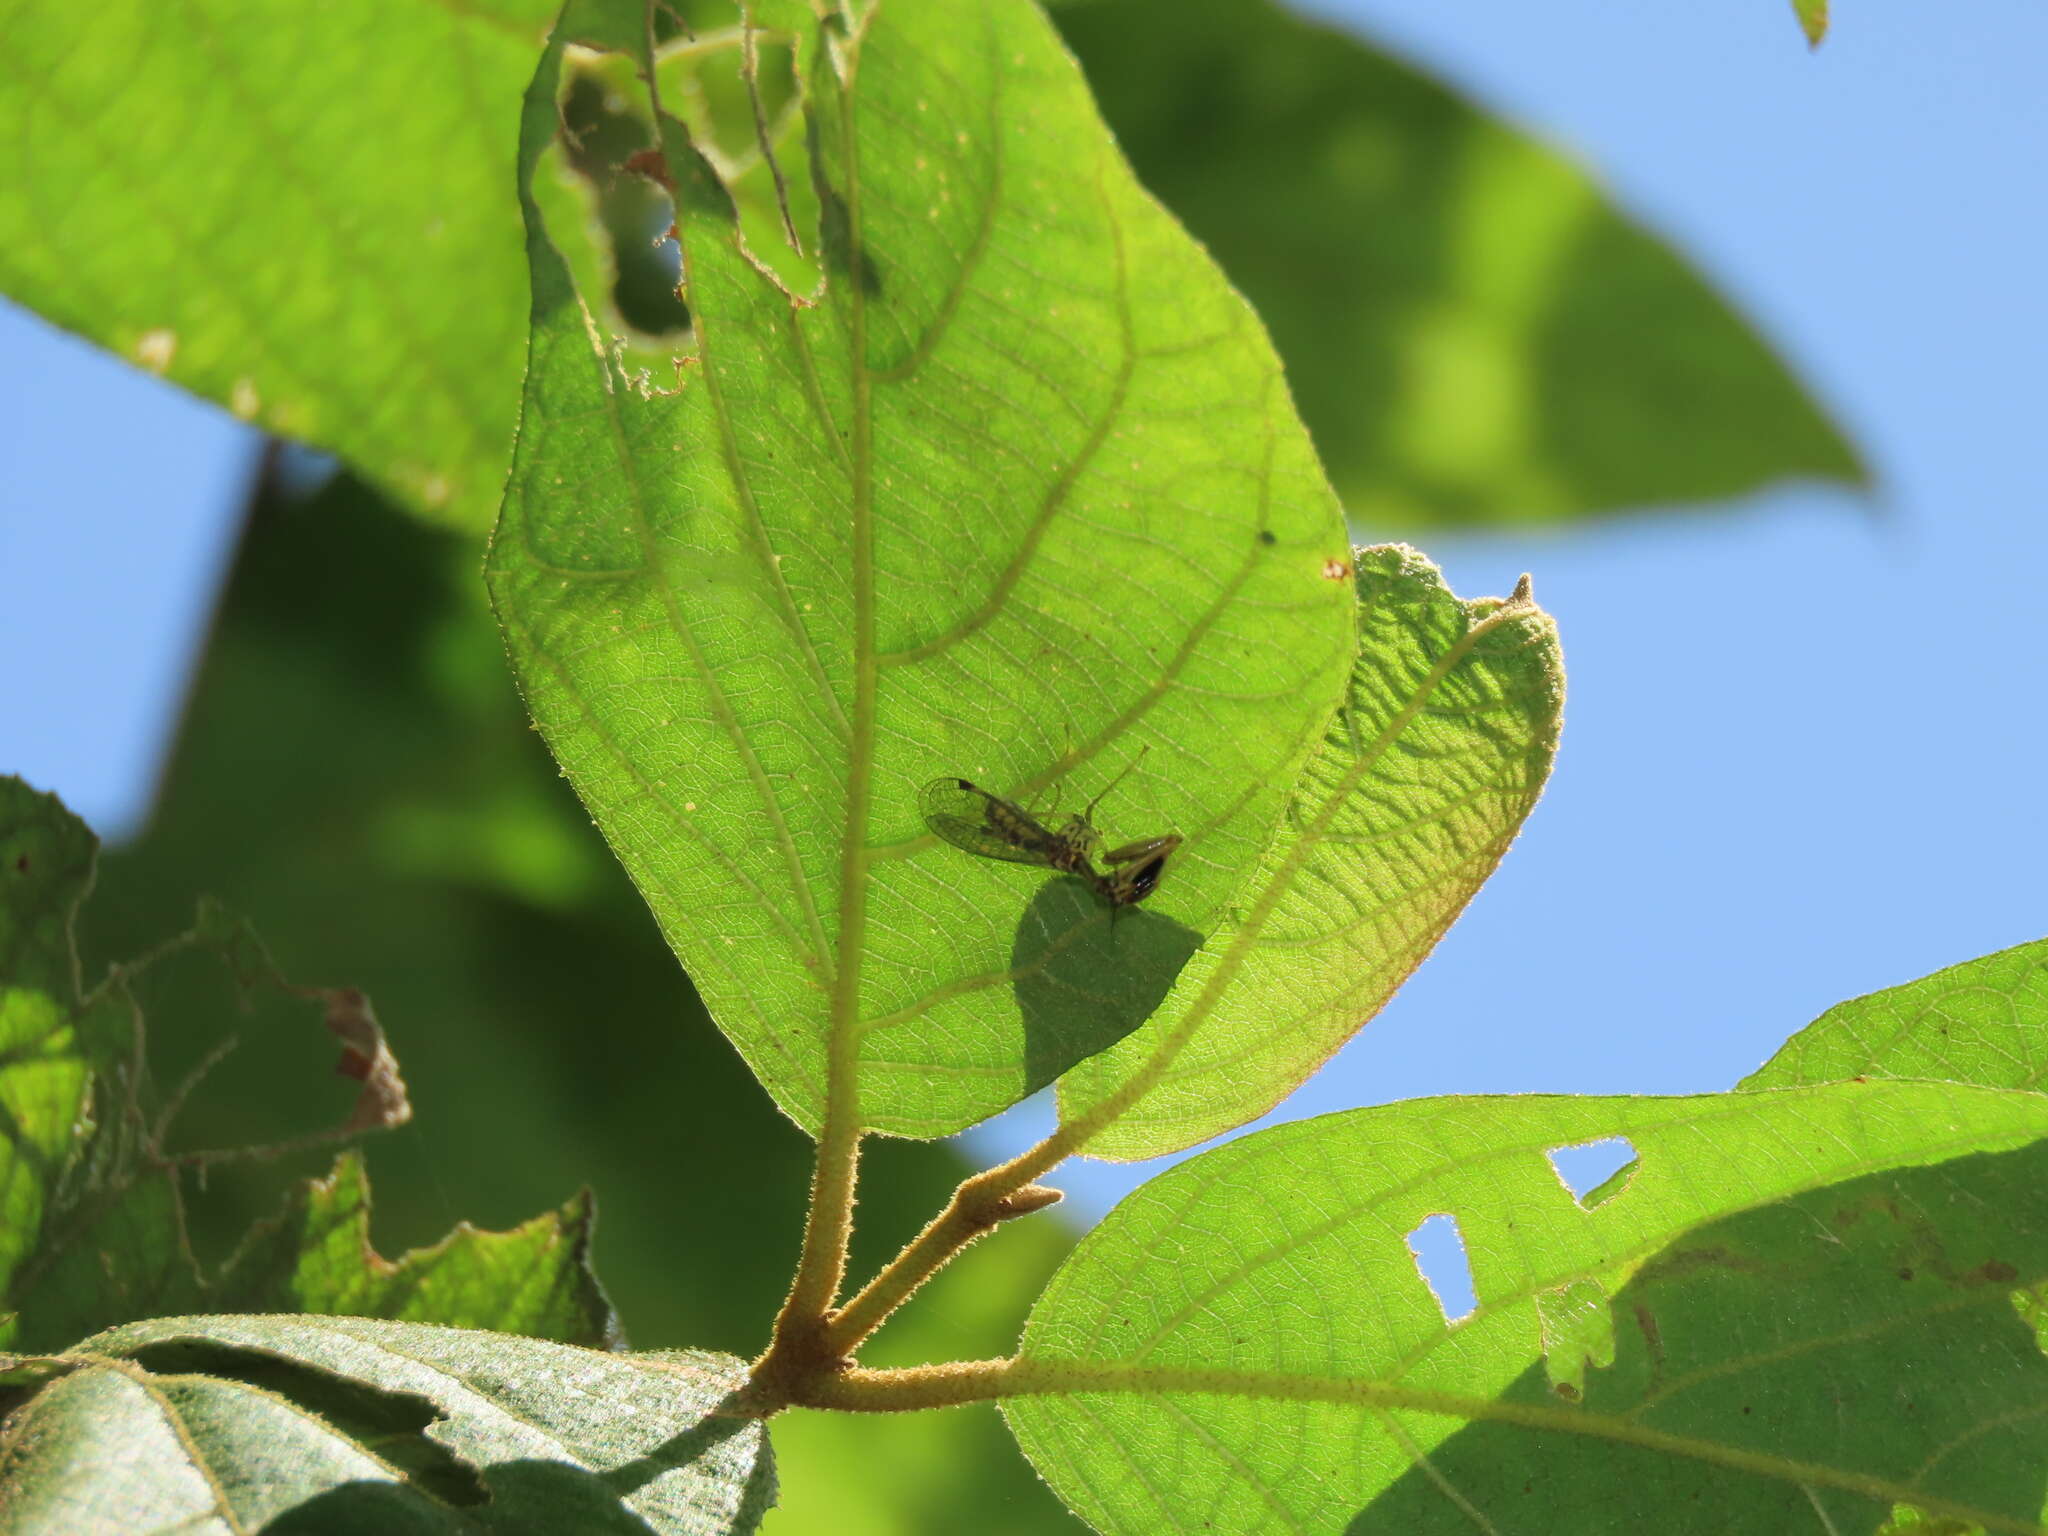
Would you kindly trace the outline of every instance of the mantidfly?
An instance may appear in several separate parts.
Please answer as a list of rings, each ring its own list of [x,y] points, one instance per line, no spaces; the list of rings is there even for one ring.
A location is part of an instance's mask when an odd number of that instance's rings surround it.
[[[1115,910],[1139,903],[1157,888],[1168,858],[1183,840],[1174,833],[1129,842],[1100,854],[1108,872],[1098,871],[1093,862],[1103,839],[1091,820],[1096,806],[1136,766],[1137,758],[1056,833],[1027,810],[961,777],[933,779],[919,794],[925,824],[946,842],[978,856],[1050,868],[1079,877]]]

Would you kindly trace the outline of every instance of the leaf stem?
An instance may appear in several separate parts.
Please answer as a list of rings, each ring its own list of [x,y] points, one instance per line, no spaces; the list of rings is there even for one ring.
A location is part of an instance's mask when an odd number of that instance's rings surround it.
[[[1046,1208],[1062,1198],[1059,1190],[1010,1177],[1011,1165],[1006,1164],[964,1180],[939,1215],[876,1277],[828,1320],[825,1337],[838,1356],[845,1357],[886,1320],[902,1303],[970,1243],[1003,1222]]]
[[[845,1363],[829,1334],[830,1311],[844,1281],[853,1222],[861,1131],[859,1077],[861,1047],[859,992],[869,870],[868,841],[878,686],[873,508],[871,381],[867,367],[865,294],[858,282],[849,284],[850,366],[854,408],[851,426],[851,536],[854,688],[840,866],[840,898],[828,1052],[826,1091],[801,1254],[788,1296],[777,1318],[768,1349],[754,1367],[750,1385],[763,1401],[794,1401],[803,1384],[831,1375]],[[862,259],[861,198],[851,91],[839,91],[848,238],[856,268]]]

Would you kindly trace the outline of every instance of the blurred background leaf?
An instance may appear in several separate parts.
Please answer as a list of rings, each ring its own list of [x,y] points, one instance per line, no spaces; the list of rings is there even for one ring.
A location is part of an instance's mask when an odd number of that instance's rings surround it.
[[[257,914],[280,966],[305,978],[345,977],[369,990],[406,1069],[416,1118],[369,1155],[378,1193],[373,1241],[383,1253],[433,1240],[459,1219],[506,1227],[591,1185],[601,1212],[594,1259],[636,1348],[690,1345],[750,1356],[760,1348],[794,1261],[810,1167],[810,1141],[780,1114],[706,1018],[646,911],[526,723],[483,597],[473,541],[425,527],[346,474],[303,496],[275,477],[262,483],[149,832],[106,857],[88,931],[94,953],[120,954],[186,913],[195,889]],[[785,1505],[765,1526],[773,1533],[903,1531],[902,1509],[971,1509],[996,1535],[1077,1529],[1017,1455],[989,1409],[857,1421],[794,1413],[775,1426]],[[1013,1348],[1024,1309],[1070,1241],[1054,1216],[1008,1229],[935,1285],[872,1346],[875,1363],[999,1354]],[[949,1148],[880,1139],[867,1150],[855,1270],[863,1279],[936,1209],[966,1170]],[[307,1085],[277,1081],[263,1063],[269,1036],[253,1029],[183,1122],[198,1145],[259,1138],[305,1112]],[[219,1007],[183,974],[167,972],[148,987],[156,1037],[171,1076],[210,1044]],[[194,1212],[195,1241],[217,1250],[271,1209],[275,1189],[249,1169],[216,1169],[207,1206]]]
[[[329,1179],[302,1181],[279,1213],[256,1224],[221,1263],[203,1260],[191,1241],[186,1213],[206,1207],[209,1169],[280,1161],[403,1122],[409,1113],[397,1067],[359,991],[296,988],[275,973],[250,927],[204,902],[197,922],[109,972],[79,970],[72,923],[92,883],[97,840],[55,797],[0,778],[0,1245],[0,1344],[23,1351],[60,1349],[107,1326],[170,1311],[341,1312],[510,1331],[598,1347],[613,1339],[616,1321],[586,1259],[594,1213],[587,1192],[507,1233],[481,1231],[464,1223],[435,1245],[387,1262],[368,1241],[369,1188],[359,1155],[344,1153]],[[301,1118],[280,1122],[278,1142],[192,1150],[181,1110],[208,1102],[206,1076],[238,1039],[219,1005],[189,1015],[186,1048],[205,1046],[198,1065],[165,1092],[155,1086],[153,1030],[136,988],[151,972],[179,958],[246,1011],[268,993],[285,999],[285,1027],[270,1040],[269,1094],[294,1085]],[[341,1121],[351,1090],[308,1068],[331,1061],[332,1042],[304,1026],[315,1002],[348,1027],[343,1076],[364,1080],[358,1049],[371,1049],[380,1064]],[[279,1183],[274,1174],[245,1186],[267,1198]]]
[[[1265,320],[1283,357],[1299,408],[1354,521],[1375,533],[1443,524],[1538,524],[1632,507],[1737,497],[1789,476],[1864,482],[1857,454],[1767,344],[1667,243],[1642,229],[1568,158],[1480,110],[1427,76],[1341,30],[1305,21],[1267,0],[1095,0],[1054,10],[1139,177],[1204,241]]]
[[[1143,179],[1214,252],[1272,329],[1309,428],[1355,518],[1372,529],[1543,522],[1630,507],[1735,497],[1787,476],[1863,481],[1856,455],[1760,338],[1667,245],[1636,226],[1573,164],[1348,33],[1310,24],[1263,0],[1100,0],[1058,12],[1104,110]],[[386,0],[308,9],[266,0],[193,0],[170,26],[140,0],[114,0],[86,29],[60,0],[26,0],[8,11],[11,67],[0,83],[0,141],[16,170],[0,184],[0,289],[55,321],[275,431],[338,452],[387,491],[437,520],[481,530],[497,503],[516,415],[527,304],[513,166],[518,103],[556,6],[545,0],[437,6]],[[630,177],[587,184],[588,215],[604,234],[622,331],[662,334],[683,318],[661,289],[655,199]],[[734,112],[729,51],[711,50],[677,97],[698,128]],[[567,103],[573,120],[594,128],[621,115],[588,94]],[[730,19],[730,7],[691,5],[691,21],[704,29]]]

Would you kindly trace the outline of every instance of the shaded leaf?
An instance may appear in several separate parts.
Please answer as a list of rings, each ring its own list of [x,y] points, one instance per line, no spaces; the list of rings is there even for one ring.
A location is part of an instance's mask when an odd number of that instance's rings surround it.
[[[1436,1099],[1340,1114],[1262,1132],[1185,1162],[1131,1196],[1075,1250],[1032,1313],[1005,1411],[1032,1461],[1069,1503],[1102,1530],[1472,1531],[1563,1510],[1555,1529],[1782,1530],[1814,1528],[1813,1488],[1831,1516],[1878,1499],[1938,1506],[1959,1466],[1932,1472],[1938,1451],[1990,1430],[1987,1456],[2015,1446],[2002,1415],[2039,1394],[2048,1371],[2005,1293],[2048,1272],[2048,1214],[2018,1176],[2038,1163],[2048,1101],[2031,1094],[1916,1083],[1867,1082],[1684,1099]],[[1472,1273],[1477,1310],[1448,1326],[1403,1237],[1436,1212],[1455,1216]],[[1626,1188],[1590,1208],[1573,1199],[1544,1152],[1614,1135],[1641,1153]],[[1681,1292],[1635,1304],[1651,1282],[1730,1287],[1702,1338],[1664,1339],[1666,1306],[1689,1307]],[[1872,1290],[1900,1280],[1870,1266],[1906,1242],[1946,1262],[1888,1314],[1870,1309]],[[1772,1237],[1754,1264],[1699,1237],[1700,1224],[1757,1208]],[[1967,1360],[1958,1339],[2000,1354],[1999,1385],[1981,1390],[1971,1369],[1892,1373],[1893,1329],[1902,1358]],[[1843,1179],[1924,1168],[1933,1194],[1896,1209]],[[1445,1474],[1446,1443],[1466,1421],[1483,1424],[1494,1457],[1463,1457]],[[1610,1299],[1611,1330],[1588,1327],[1593,1288]],[[2048,1467],[2037,1445],[2001,1487]],[[1580,1456],[1569,1474],[1538,1486],[1544,1468]],[[1912,1413],[1899,1413],[1899,1384],[1910,1383]],[[1546,1371],[1545,1340],[1564,1350]]]
[[[241,1316],[162,1319],[103,1333],[66,1354],[77,1366],[14,1410],[0,1439],[0,1498],[21,1533],[179,1528],[417,1531],[646,1531],[692,1536],[741,1536],[754,1530],[775,1496],[772,1460],[762,1423],[722,1415],[720,1405],[745,1374],[742,1361],[701,1351],[623,1356],[492,1334],[363,1319]]]
[[[1451,524],[1512,525],[1742,495],[1789,476],[1864,483],[1857,453],[1764,340],[1671,246],[1642,228],[1573,162],[1345,30],[1307,21],[1268,0],[1094,0],[1057,11],[1119,142],[1142,178],[1209,248],[1270,326],[1304,419],[1351,516],[1372,530]]]
[[[1062,1117],[1071,1121],[1113,1098],[1127,1107],[1085,1146],[1090,1155],[1131,1160],[1175,1151],[1252,1119],[1278,1103],[1374,1015],[1435,944],[1494,868],[1539,795],[1557,745],[1564,676],[1553,624],[1523,590],[1510,599],[1457,599],[1432,563],[1404,546],[1358,550],[1353,573],[1362,634],[1346,698],[1293,791],[1281,829],[1223,927],[1212,934],[1153,1023],[1067,1075],[1060,1088]]]
[[[1994,1087],[2038,1089],[2048,1072],[2048,939],[2021,945],[1948,968],[1912,982],[1839,1004],[1792,1037],[1766,1064],[1738,1085],[1746,1089],[1778,1088],[1863,1075],[1965,1082]]]
[[[359,989],[298,987],[283,981],[247,927],[208,903],[192,928],[83,992],[71,927],[92,881],[96,841],[56,799],[0,778],[0,1215],[0,1343],[44,1349],[117,1321],[199,1304],[387,1312],[428,1321],[487,1323],[597,1344],[616,1329],[586,1258],[593,1213],[586,1196],[507,1235],[461,1227],[440,1246],[390,1264],[368,1246],[366,1182],[359,1162],[345,1159],[333,1180],[302,1185],[281,1217],[254,1233],[239,1262],[220,1275],[201,1262],[190,1239],[185,1211],[196,1173],[240,1161],[265,1161],[403,1122],[410,1112],[395,1061]],[[338,1126],[263,1145],[189,1151],[170,1144],[177,1119],[220,1048],[167,1095],[153,1089],[138,981],[180,950],[211,953],[243,988],[261,986],[322,1005],[328,1028],[344,1036],[343,1074],[365,1082],[354,1109]]]
[[[804,51],[809,139],[822,216],[823,294],[793,297],[748,256],[723,193],[672,124],[666,140],[699,358],[676,385],[621,377],[530,204],[535,311],[526,411],[488,575],[531,710],[719,1022],[793,1119],[817,1127],[831,1043],[857,1059],[863,1124],[902,1135],[939,1136],[994,1113],[1067,1064],[1056,1058],[1112,1039],[1077,987],[1018,1003],[1014,954],[1051,952],[1110,922],[1099,903],[1038,949],[1019,930],[1038,875],[940,845],[918,818],[918,787],[947,772],[1036,803],[1060,787],[1075,805],[1145,753],[1099,814],[1116,841],[1177,829],[1189,839],[1147,912],[1200,935],[1257,858],[1300,758],[1328,714],[1351,643],[1347,594],[1323,570],[1344,555],[1341,526],[1257,323],[1202,255],[1132,182],[1044,21],[1030,8],[960,4],[880,8],[853,34]],[[553,57],[530,92],[522,162],[532,168],[557,129]]]
[[[2014,1280],[2048,1274],[2048,1147],[2034,1146],[1858,1180],[1695,1229],[1645,1264],[1612,1302],[1613,1349],[1569,1400],[1596,1429],[1537,1435],[1510,1423],[1517,1407],[1541,1411],[1564,1395],[1537,1365],[1501,1394],[1501,1407],[1439,1445],[1346,1529],[1353,1534],[1470,1531],[1444,1490],[1495,1490],[1494,1504],[1539,1529],[1588,1530],[1618,1520],[1694,1536],[1776,1531],[1875,1536],[1900,1516],[1923,1536],[2041,1530],[2048,1457],[2038,1426],[2048,1407],[2048,1358],[2015,1309]]]

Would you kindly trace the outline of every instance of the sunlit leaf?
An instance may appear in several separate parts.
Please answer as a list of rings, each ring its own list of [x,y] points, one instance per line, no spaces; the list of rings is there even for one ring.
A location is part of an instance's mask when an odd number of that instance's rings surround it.
[[[469,527],[483,527],[498,496],[516,408],[523,300],[512,132],[519,96],[554,9],[553,0],[498,0],[451,5],[365,0],[339,6],[282,7],[259,0],[194,0],[171,15],[143,0],[120,0],[94,10],[89,27],[63,0],[27,0],[8,9],[9,67],[0,81],[0,141],[15,172],[0,180],[0,289],[55,321],[271,430],[336,450],[416,507]]]
[[[824,282],[816,299],[788,292],[748,256],[722,192],[672,124],[667,139],[698,359],[672,379],[623,377],[530,204],[535,314],[526,408],[489,579],[531,710],[718,1020],[791,1117],[816,1128],[832,1045],[857,1059],[863,1124],[904,1135],[942,1135],[1003,1108],[1141,1019],[1256,861],[1299,761],[1334,703],[1352,643],[1341,524],[1257,323],[1203,255],[1132,181],[1042,17],[1027,7],[958,3],[878,8],[856,30],[803,50]],[[1187,839],[1156,898],[1118,920],[1078,882],[962,854],[924,830],[917,791],[949,773],[1034,805],[1080,806],[1115,783],[1095,815],[1113,843],[1175,830]],[[554,57],[530,92],[522,162],[535,165],[556,131]]]
[[[1738,1085],[1743,1088],[1775,1088],[1862,1076],[1927,1079],[2039,1090],[2048,1075],[2048,939],[2021,945],[1948,968],[1912,982],[1837,1005],[1794,1036],[1772,1059]]]
[[[20,1532],[303,1529],[397,1532],[526,1531],[633,1529],[678,1536],[746,1536],[774,1500],[774,1474],[764,1425],[719,1412],[744,1373],[742,1361],[700,1352],[621,1356],[494,1334],[362,1319],[243,1316],[162,1319],[88,1339],[64,1357],[75,1365],[15,1410],[0,1445],[0,1502]]]
[[[1496,866],[1542,789],[1558,739],[1564,675],[1554,626],[1530,598],[1460,600],[1426,559],[1404,546],[1358,550],[1353,573],[1362,633],[1346,699],[1296,786],[1280,832],[1231,914],[1185,971],[1155,1022],[1070,1073],[1060,1087],[1062,1114],[1071,1120],[1110,1100],[1126,1107],[1085,1146],[1090,1155],[1132,1159],[1178,1150],[1254,1118],[1276,1104],[1372,1017],[1426,955]]]
[[[386,1260],[370,1244],[370,1188],[360,1155],[345,1153],[327,1178],[307,1181],[294,1192],[283,1213],[255,1231],[213,1290],[212,1303],[238,1311],[350,1315],[499,1331],[588,1346],[601,1346],[616,1340],[619,1325],[588,1261],[596,1210],[589,1191],[507,1232],[481,1231],[463,1221],[436,1245]]]
[[[1280,1126],[1189,1160],[1132,1195],[1075,1250],[1032,1313],[1005,1410],[1034,1464],[1072,1506],[1108,1534],[1183,1529],[1430,1533],[1481,1530],[1869,1531],[1899,1503],[2031,1532],[2048,1453],[2031,1427],[2048,1404],[2048,1366],[2008,1294],[2048,1277],[2048,1215],[2040,1169],[2048,1100],[2034,1094],[1938,1084],[1869,1081],[1685,1099],[1512,1098],[1417,1101]],[[1478,1306],[1449,1325],[1404,1240],[1426,1217],[1455,1217]],[[1640,1154],[1626,1187],[1590,1207],[1572,1197],[1545,1152],[1618,1135]],[[1747,1211],[1749,1225],[1699,1229]]]

